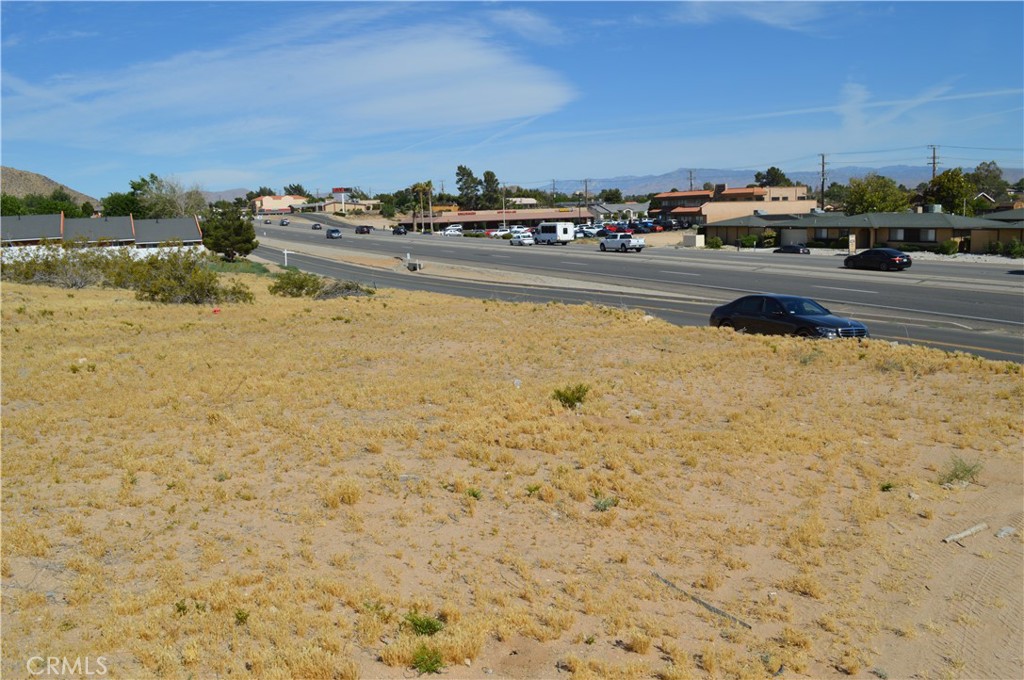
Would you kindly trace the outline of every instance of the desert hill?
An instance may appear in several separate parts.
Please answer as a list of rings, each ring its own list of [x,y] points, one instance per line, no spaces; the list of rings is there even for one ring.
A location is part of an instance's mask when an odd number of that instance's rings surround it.
[[[77,204],[88,202],[95,206],[101,203],[98,199],[82,193],[42,175],[9,167],[3,166],[0,170],[0,187],[3,193],[20,198],[31,194],[48,196],[56,189],[61,189],[67,192]]]

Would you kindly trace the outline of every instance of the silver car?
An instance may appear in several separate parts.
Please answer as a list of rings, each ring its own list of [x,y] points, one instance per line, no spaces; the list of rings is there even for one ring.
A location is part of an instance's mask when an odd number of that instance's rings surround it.
[[[510,244],[514,246],[516,245],[523,246],[530,246],[535,245],[535,240],[532,234],[527,231],[515,233],[510,240]]]

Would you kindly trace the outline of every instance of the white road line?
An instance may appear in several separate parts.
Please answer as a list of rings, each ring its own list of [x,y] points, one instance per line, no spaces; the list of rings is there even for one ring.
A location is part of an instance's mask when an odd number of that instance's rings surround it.
[[[868,294],[879,294],[875,291],[871,291],[838,287],[822,286],[814,286],[815,288],[819,288],[831,290],[836,290],[850,292],[856,292]]]
[[[676,275],[689,276],[702,276],[697,273],[683,272],[667,270],[660,270],[659,273],[663,273]]]

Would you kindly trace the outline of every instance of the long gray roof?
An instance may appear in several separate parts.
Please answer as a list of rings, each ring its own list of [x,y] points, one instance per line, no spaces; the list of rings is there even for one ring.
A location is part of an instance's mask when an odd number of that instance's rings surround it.
[[[59,240],[62,236],[62,214],[44,215],[5,216],[0,219],[0,241],[7,243],[37,242],[41,240]]]
[[[66,218],[60,213],[47,215],[3,216],[0,220],[0,240],[5,244],[29,244],[49,240],[75,241],[80,239],[90,243],[109,242],[128,245],[150,246],[171,241],[180,241],[188,245],[202,243],[202,233],[197,218],[145,219],[136,220],[129,216],[120,216],[96,218]]]
[[[774,226],[785,228],[842,228],[846,229],[859,228],[941,228],[964,229],[994,229],[1007,226],[1005,224],[989,219],[966,217],[944,213],[888,212],[886,213],[867,213],[855,215],[847,215],[840,213],[835,213],[820,215],[810,215],[797,219],[773,222]]]

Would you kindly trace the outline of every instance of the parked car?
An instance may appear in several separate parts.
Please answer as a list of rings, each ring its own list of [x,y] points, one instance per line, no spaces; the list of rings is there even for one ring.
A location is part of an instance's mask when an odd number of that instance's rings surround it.
[[[264,219],[264,224],[270,224],[273,222],[269,219]]]
[[[646,245],[645,240],[630,233],[622,232],[610,234],[602,239],[599,244],[599,249],[603,252],[609,250],[616,250],[622,252],[626,252],[630,250],[634,250],[639,254]]]
[[[330,228],[326,230],[325,235],[327,239],[342,239],[342,233],[339,228]]]
[[[282,226],[286,226],[290,224],[289,220],[287,219],[281,219],[279,223]]]
[[[355,227],[354,234],[370,234],[373,230],[373,226],[364,225],[360,225]]]
[[[528,246],[535,245],[536,242],[532,234],[531,235],[528,231],[516,232],[509,241],[511,245]]]
[[[311,229],[314,230],[322,230],[322,225],[319,223],[315,223],[311,225]]]
[[[784,245],[774,250],[773,253],[802,254],[809,254],[810,250],[803,244],[791,244],[787,245]]]
[[[844,261],[844,267],[848,268],[871,269],[877,269],[882,271],[901,270],[912,266],[912,258],[904,252],[891,248],[872,248],[850,256],[846,257]]]
[[[507,235],[511,235],[511,230],[505,227],[495,229],[491,236],[493,238],[502,238]]]
[[[449,237],[462,237],[463,235],[462,228],[460,227],[455,228],[449,227],[442,232],[442,236]]]
[[[859,321],[834,315],[826,308],[811,299],[797,296],[768,294],[757,294],[742,297],[714,309],[710,316],[709,322],[712,327],[733,328],[740,332],[787,335],[816,338],[859,338],[870,337],[867,327]]]
[[[407,228],[401,226],[397,226],[392,229],[392,235],[406,235],[408,232]]]
[[[582,231],[585,237],[594,237],[598,236],[600,229],[592,225],[584,225],[577,231]]]

